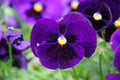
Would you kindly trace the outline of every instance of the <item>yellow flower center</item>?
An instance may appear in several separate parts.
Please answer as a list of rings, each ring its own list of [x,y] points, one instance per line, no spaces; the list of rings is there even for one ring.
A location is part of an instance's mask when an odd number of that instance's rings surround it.
[[[73,0],[70,5],[72,9],[77,9],[78,5],[79,5],[79,1],[75,0]]]
[[[66,38],[62,35],[62,37],[61,35],[58,39],[58,43],[62,46],[66,44],[67,42]]]
[[[95,20],[97,21],[102,20],[102,15],[99,13],[97,12],[93,14],[94,21]]]
[[[117,28],[120,28],[120,18],[114,22],[114,26]]]
[[[43,8],[42,4],[38,3],[34,4],[33,7],[34,11],[39,12],[40,12],[44,9]]]

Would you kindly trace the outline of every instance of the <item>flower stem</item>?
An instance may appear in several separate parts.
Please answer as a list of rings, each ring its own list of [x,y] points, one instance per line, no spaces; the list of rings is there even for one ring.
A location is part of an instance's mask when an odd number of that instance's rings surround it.
[[[99,64],[100,74],[101,80],[104,80],[102,68],[102,54],[99,54]]]
[[[74,67],[73,69],[72,67],[73,73],[74,75],[76,80],[78,80],[78,78],[77,74]]]
[[[63,80],[67,80],[66,79],[64,75],[63,71],[60,71],[62,76]]]
[[[11,43],[9,41],[8,43],[9,55],[10,66],[12,67],[13,58],[12,54],[12,50]]]

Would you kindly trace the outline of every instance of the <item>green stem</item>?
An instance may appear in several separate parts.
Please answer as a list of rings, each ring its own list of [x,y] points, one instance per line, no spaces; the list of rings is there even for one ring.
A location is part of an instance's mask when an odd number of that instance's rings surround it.
[[[78,80],[78,78],[77,74],[74,67],[73,69],[72,67],[73,73],[74,75],[76,80]]]
[[[12,50],[11,43],[9,41],[8,43],[9,55],[10,66],[12,67],[13,58],[12,54]]]
[[[105,35],[105,31],[104,29],[101,33],[103,39],[105,43],[105,47],[106,46]]]
[[[102,68],[102,54],[100,54],[99,57],[99,64],[100,74],[101,80],[104,80]]]

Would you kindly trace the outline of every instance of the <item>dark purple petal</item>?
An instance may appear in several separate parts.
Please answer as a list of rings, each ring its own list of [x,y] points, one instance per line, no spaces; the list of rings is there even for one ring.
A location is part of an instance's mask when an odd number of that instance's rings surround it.
[[[110,39],[110,43],[113,51],[115,51],[118,47],[120,44],[120,29],[118,28],[112,35]]]
[[[61,26],[63,23],[66,30],[65,35],[68,41],[68,43],[75,43],[83,47],[85,51],[85,57],[89,58],[94,52],[96,47],[96,42],[97,44],[96,39],[96,33],[94,29],[87,19],[81,14],[79,13],[70,13],[66,16],[65,16],[63,20],[61,22]],[[65,18],[67,17],[69,16],[69,18]],[[72,14],[73,14],[75,15],[72,16]],[[76,14],[76,17],[73,16],[75,16]]]
[[[82,58],[84,55],[84,49],[80,46],[75,44],[73,45],[69,45],[69,44],[62,47],[57,44],[42,44],[44,45],[39,45],[41,46],[34,48],[36,49],[36,53],[37,53],[40,55],[38,56],[41,62],[41,64],[50,69],[56,69],[61,68],[59,69],[69,68],[74,66],[79,63]]]
[[[112,34],[114,33],[117,28],[115,28],[113,24],[110,24],[105,30],[105,34],[103,36],[105,37],[105,41],[109,42]],[[102,31],[98,32],[98,34],[101,38],[102,36]]]
[[[107,74],[106,79],[104,80],[120,80],[120,74]]]
[[[115,52],[113,63],[115,68],[120,72],[120,45]]]
[[[48,43],[57,43],[57,40],[59,33],[58,34],[59,31],[57,22],[53,21],[55,20],[47,19],[42,19],[38,21],[33,27],[31,34],[31,39],[30,44],[31,42],[32,51],[36,54],[34,55],[38,56],[38,53],[35,52],[35,47],[36,47],[43,44]]]
[[[20,53],[22,54],[13,55],[14,59],[13,62],[13,66],[20,68],[26,69],[27,67],[27,60],[24,54]]]
[[[83,0],[85,1],[81,1],[77,9],[77,11],[82,13],[90,20],[94,27],[96,31],[101,31],[99,30],[106,28],[104,27],[108,27],[107,26],[112,20],[112,16],[111,11],[108,5],[99,1],[100,0]],[[102,15],[102,19],[100,20],[95,20],[93,17],[93,16],[96,12],[101,14]]]
[[[119,12],[120,14],[120,7],[119,9],[120,5],[120,0],[100,0],[101,2],[105,2],[110,8],[112,13],[113,19],[113,21],[117,20],[120,16]]]

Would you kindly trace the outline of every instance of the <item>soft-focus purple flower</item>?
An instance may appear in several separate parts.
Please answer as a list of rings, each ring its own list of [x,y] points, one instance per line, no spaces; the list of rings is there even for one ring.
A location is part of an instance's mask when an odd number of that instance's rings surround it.
[[[55,69],[59,68],[62,69],[69,68],[74,66],[80,62],[84,56],[88,58],[94,53],[96,46],[96,34],[94,29],[88,20],[80,13],[74,12],[76,13],[70,13],[65,16],[62,18],[57,22],[54,20],[45,18],[38,21],[36,23],[33,27],[31,34],[31,39],[30,41],[32,50],[36,57],[37,56],[39,58],[42,65],[50,69]]]
[[[109,74],[106,76],[106,80],[120,80],[120,74]]]
[[[110,39],[110,41],[111,47],[113,51],[117,51],[115,50],[119,47],[120,43],[120,29],[117,29],[112,35]]]
[[[14,1],[13,6],[14,4],[14,7],[18,13],[21,18],[25,21],[29,23],[33,24],[39,19],[45,17],[49,18],[58,19],[62,14],[63,9],[62,11],[62,9],[60,0],[14,0]],[[13,1],[13,0],[10,0],[12,1]]]
[[[10,16],[5,16],[4,20],[4,24],[8,27],[21,28],[21,26],[19,22],[15,16],[13,15],[8,15]]]
[[[112,16],[111,11],[108,5],[107,4],[102,2],[98,0],[80,0],[80,5],[79,3],[78,7],[76,11],[83,13],[90,21],[93,25],[96,31],[99,31],[107,27],[110,22],[111,24],[112,18]]]
[[[12,49],[13,61],[13,66],[15,66],[19,68],[27,68],[27,60],[25,56],[23,55],[22,51],[28,48],[29,46],[28,42],[26,42],[27,44],[22,43],[26,41],[23,40],[23,38],[22,34],[17,32],[13,30],[8,30],[6,34],[3,34],[3,36],[0,42],[0,52],[1,50],[0,57],[0,61],[5,61],[9,59],[8,44],[6,40],[9,40],[11,44]],[[23,46],[24,45],[26,46]]]

